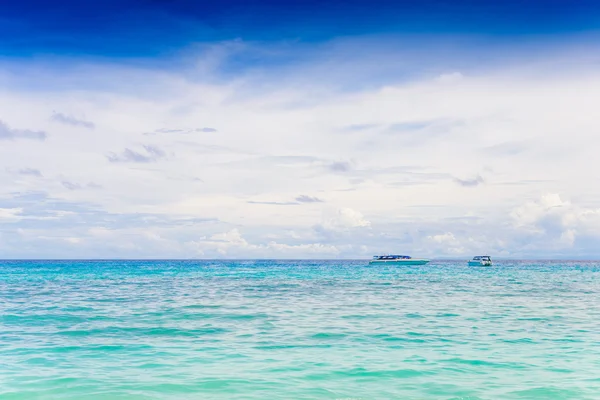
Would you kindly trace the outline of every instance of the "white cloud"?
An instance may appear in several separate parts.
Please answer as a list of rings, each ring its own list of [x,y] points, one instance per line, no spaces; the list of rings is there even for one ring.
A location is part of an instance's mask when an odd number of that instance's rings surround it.
[[[459,72],[453,72],[449,73],[445,73],[438,76],[437,80],[442,83],[453,83],[458,82],[464,78],[464,76]]]
[[[447,233],[431,235],[426,238],[431,242],[435,249],[438,254],[452,255],[459,255],[470,254],[467,250],[462,244],[460,240],[458,240],[452,232],[445,232]],[[473,241],[470,238],[466,241]],[[472,248],[472,242],[470,245]]]
[[[194,249],[199,255],[206,256],[216,255],[229,258],[242,257],[275,258],[280,258],[325,257],[336,256],[340,254],[340,250],[336,246],[317,243],[309,243],[293,245],[270,241],[265,244],[251,244],[245,239],[237,228],[235,228],[229,231],[215,234],[197,241],[193,241],[186,243],[187,246]]]
[[[442,244],[446,243],[450,244],[454,244],[458,243],[453,233],[449,232],[443,234],[433,235],[428,236],[428,239],[432,240],[434,242]]]
[[[45,132],[41,131],[35,131],[28,129],[14,129],[9,126],[4,122],[0,120],[0,140],[30,139],[37,140],[45,140],[47,136]]]
[[[18,220],[22,218],[22,213],[23,209],[21,208],[0,208],[0,222],[13,222]]]
[[[108,63],[79,65],[68,74],[40,64],[30,75],[30,87],[40,86],[39,92],[9,84],[0,90],[0,137],[6,139],[0,147],[0,221],[18,222],[19,228],[34,229],[38,236],[50,236],[64,218],[78,219],[60,237],[82,238],[77,247],[87,254],[115,247],[114,254],[186,256],[199,253],[244,256],[284,255],[355,256],[384,249],[452,255],[488,250],[504,254],[548,254],[548,249],[559,248],[566,254],[600,254],[590,243],[600,233],[600,190],[590,183],[597,179],[600,123],[593,105],[600,103],[600,74],[572,54],[557,54],[518,65],[497,63],[493,68],[480,69],[452,60],[435,70],[414,68],[409,75],[391,75],[370,83],[355,77],[372,76],[386,56],[393,63],[410,54],[379,54],[376,62],[335,64],[312,55],[295,67],[257,67],[229,78],[219,73],[220,64],[244,42],[217,47],[208,60],[200,59],[201,74],[183,70],[160,71]],[[130,215],[145,214],[183,220],[203,219],[219,221],[199,227],[190,222],[167,228],[152,219],[123,227],[106,225],[81,209],[58,219],[55,209],[33,211],[12,199],[13,195],[40,191],[67,204],[84,204],[127,221]],[[576,61],[552,75],[537,73],[544,65],[567,59]],[[69,257],[69,248],[54,243],[38,250]],[[47,120],[54,110],[71,110],[81,118],[70,117]],[[96,123],[91,130],[64,127],[65,123],[83,128],[79,122]],[[69,78],[91,85],[69,90]],[[3,240],[15,232],[4,223]],[[43,139],[49,140],[12,140],[25,137]],[[280,203],[303,203],[283,208]],[[55,82],[50,89],[43,82]]]
[[[73,126],[80,126],[89,129],[94,129],[96,125],[92,122],[77,118],[70,115],[65,114],[61,113],[54,113],[50,119],[55,122]]]
[[[600,208],[588,208],[563,200],[559,194],[550,193],[541,196],[538,200],[528,202],[514,210],[511,214],[517,228],[533,235],[529,242],[541,248],[549,248],[554,247],[578,250],[589,252],[594,248],[587,248],[588,244],[600,241]],[[582,244],[577,243],[581,240]]]
[[[353,228],[365,228],[371,226],[371,222],[365,219],[363,215],[359,212],[350,208],[341,208],[331,217],[326,218],[319,226],[328,231],[347,231]]]
[[[138,151],[127,148],[123,150],[120,154],[110,152],[107,156],[108,161],[115,163],[147,163],[154,162],[166,156],[165,152],[156,146],[148,145],[143,146],[144,151]]]
[[[564,245],[567,247],[573,247],[576,237],[576,231],[573,229],[566,229],[568,230],[562,232],[560,238],[560,242],[565,244]]]
[[[517,226],[526,227],[534,227],[539,220],[550,215],[554,214],[559,216],[563,215],[565,211],[571,208],[571,203],[562,201],[559,194],[553,193],[543,195],[537,200],[530,201],[515,209],[511,214]]]

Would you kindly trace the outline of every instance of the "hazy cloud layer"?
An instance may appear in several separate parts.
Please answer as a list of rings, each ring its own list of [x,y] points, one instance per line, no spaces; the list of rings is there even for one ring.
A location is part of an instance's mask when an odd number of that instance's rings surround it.
[[[372,38],[358,44],[347,38],[343,45],[362,49],[369,54],[344,53],[339,42],[289,51],[302,63],[258,65],[241,73],[224,69],[222,63],[235,58],[238,48],[262,50],[258,44],[214,45],[221,56],[207,61],[204,55],[187,54],[186,59],[205,66],[201,75],[172,62],[173,69],[139,67],[115,61],[109,64],[89,60],[57,70],[42,58],[18,79],[1,69],[12,83],[0,90],[0,101],[4,122],[0,123],[0,246],[3,257],[311,257],[368,257],[381,252],[399,252],[418,256],[467,258],[482,252],[504,257],[600,257],[600,190],[596,186],[600,124],[594,105],[600,103],[600,73],[586,58],[596,52],[593,46],[580,54],[552,47],[552,54],[541,51],[521,58],[507,52],[485,67],[476,62],[478,52],[458,49],[450,60],[438,55],[435,63],[422,61],[423,52],[380,51],[386,44]],[[48,120],[54,110],[76,110],[84,119],[65,114]],[[84,134],[56,123],[85,128],[90,120],[98,124]]]

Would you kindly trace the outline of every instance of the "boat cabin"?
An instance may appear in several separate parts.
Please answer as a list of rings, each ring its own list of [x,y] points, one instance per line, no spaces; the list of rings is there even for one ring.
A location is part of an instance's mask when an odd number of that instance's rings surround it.
[[[407,260],[412,258],[410,256],[400,255],[385,255],[383,256],[374,256],[373,259],[376,260]]]

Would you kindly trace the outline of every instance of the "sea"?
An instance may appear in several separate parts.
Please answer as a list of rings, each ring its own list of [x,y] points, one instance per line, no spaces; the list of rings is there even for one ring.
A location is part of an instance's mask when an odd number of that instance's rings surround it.
[[[465,261],[434,261],[424,266],[371,266],[365,261],[292,261],[274,260],[168,261],[0,261],[0,399],[352,399],[600,399],[600,262],[566,261],[498,261],[493,267],[468,267]]]

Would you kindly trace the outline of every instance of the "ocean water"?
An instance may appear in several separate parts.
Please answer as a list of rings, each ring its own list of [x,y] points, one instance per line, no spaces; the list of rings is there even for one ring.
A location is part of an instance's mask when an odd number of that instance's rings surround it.
[[[462,262],[435,262],[419,267],[370,266],[358,261],[0,261],[0,399],[541,399],[600,399],[600,262],[500,262],[495,267],[468,267]]]

